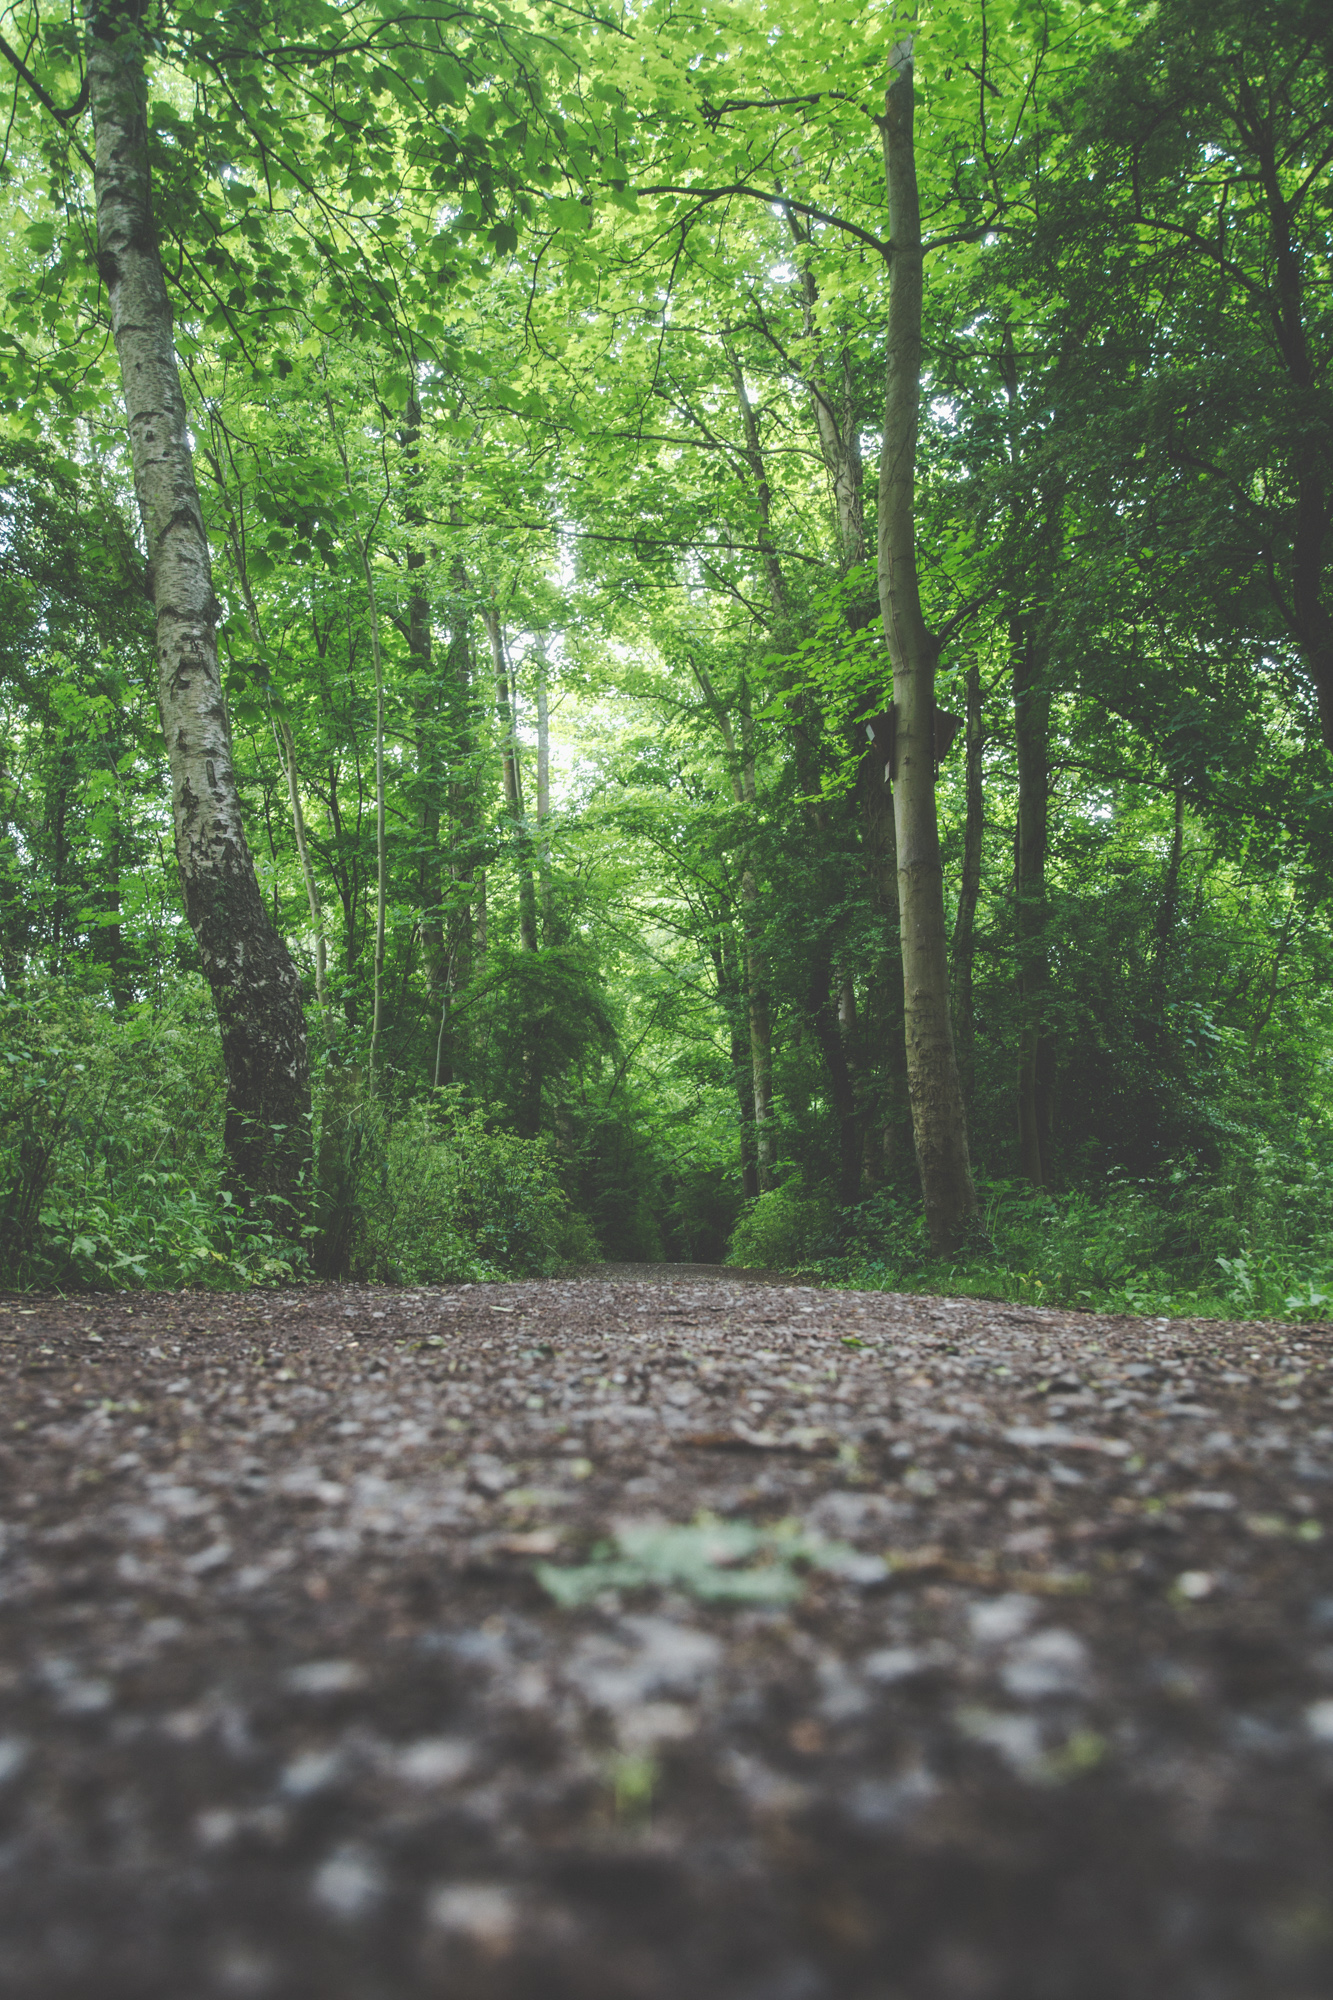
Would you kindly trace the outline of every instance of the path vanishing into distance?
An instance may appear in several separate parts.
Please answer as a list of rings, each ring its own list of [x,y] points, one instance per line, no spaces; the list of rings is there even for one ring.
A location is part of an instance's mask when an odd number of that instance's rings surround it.
[[[704,1267],[606,1267],[578,1279],[404,1291],[346,1285],[265,1293],[0,1298],[0,1993],[13,2000],[1044,2000],[1328,2000],[1333,1969],[1333,1328],[1115,1318],[971,1301],[807,1289]]]

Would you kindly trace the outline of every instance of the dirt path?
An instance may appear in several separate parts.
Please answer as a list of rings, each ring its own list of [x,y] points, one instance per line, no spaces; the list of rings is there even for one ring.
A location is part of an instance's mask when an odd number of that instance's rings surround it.
[[[817,1291],[681,1269],[602,1272],[577,1281],[406,1292],[335,1288],[265,1295],[0,1302],[5,1392],[0,1424],[0,1992],[14,2000],[941,2000],[1326,2000],[1333,1987],[1333,1393],[1331,1330],[1123,1320],[961,1302]]]

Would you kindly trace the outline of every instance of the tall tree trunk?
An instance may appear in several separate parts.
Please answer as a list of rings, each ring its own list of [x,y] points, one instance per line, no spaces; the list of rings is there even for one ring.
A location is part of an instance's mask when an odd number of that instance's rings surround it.
[[[217,1009],[228,1086],[224,1144],[236,1193],[298,1200],[310,1154],[310,1092],[299,976],[267,917],[245,836],[217,655],[215,600],[208,544],[196,483],[151,200],[142,40],[135,13],[111,9],[92,15],[86,50],[96,149],[94,180],[101,275],[106,286],[128,420],[135,486],[149,559],[149,581],[155,607],[158,695],[172,779],[175,844],[185,907]]]
[[[839,1123],[840,1190],[843,1201],[854,1201],[859,1193],[860,1158],[855,1095],[831,997],[832,941],[827,933],[820,938],[812,960],[804,1010],[828,1069],[830,1095]],[[748,394],[739,358],[728,351],[759,523],[757,535],[769,591],[773,636],[779,647],[791,642],[793,630],[791,603],[772,526],[772,497],[756,414]],[[818,861],[828,861],[829,827],[821,792],[816,719],[797,672],[789,671],[783,677],[791,711],[793,759],[807,841]],[[756,1070],[756,1116],[761,1180],[775,1181],[771,1133],[767,1128],[771,1113],[771,1066],[764,1079],[765,1119],[759,1119],[760,1079]],[[755,1027],[771,1041],[771,1025],[765,1000]]]
[[[331,1033],[332,1023],[327,1001],[327,948],[320,896],[313,868],[300,793],[295,743],[291,728],[285,716],[278,716],[294,835],[307,897],[307,903],[315,936],[315,979],[317,1000],[326,1035]]]
[[[471,629],[473,590],[461,557],[455,552],[450,569],[450,634],[442,695],[444,733],[441,754],[447,773],[448,837],[447,862],[451,893],[446,928],[446,963],[436,1050],[435,1085],[451,1081],[457,1064],[466,1066],[467,1044],[476,1037],[475,1025],[465,1013],[451,1030],[448,1023],[455,998],[472,980],[475,953],[479,964],[485,953],[484,874],[480,883],[481,911],[476,906],[479,842],[477,723]],[[451,508],[451,525],[456,525],[456,510]]]
[[[528,829],[522,803],[522,775],[518,769],[518,719],[512,707],[508,677],[508,655],[504,649],[504,631],[493,603],[483,613],[490,645],[490,659],[494,665],[494,705],[500,721],[500,758],[504,775],[504,799],[518,848],[518,943],[524,952],[536,951],[536,891],[532,882],[532,857],[528,848]]]
[[[415,722],[416,773],[415,780],[418,853],[418,894],[427,1001],[446,1010],[448,973],[443,902],[443,866],[440,843],[444,778],[440,739],[440,702],[434,674],[431,605],[425,586],[426,551],[414,541],[407,547],[406,564],[409,580],[407,604],[408,689]],[[421,406],[414,386],[407,397],[403,438],[405,462],[404,518],[410,530],[422,526],[423,508],[419,497]]]
[[[105,914],[100,918],[93,955],[106,966],[111,997],[118,1012],[123,1011],[133,1002],[133,989],[129,962],[126,954],[122,921],[122,899],[121,882],[124,845],[119,785],[109,795],[112,818],[104,843],[101,870],[103,885],[101,900]],[[108,760],[112,771],[116,771],[118,743],[108,741]]]
[[[535,887],[531,851],[523,800],[517,728],[517,708],[501,620],[493,602],[483,612],[491,645],[495,678],[496,706],[501,728],[503,780],[506,804],[518,850],[519,931],[521,952],[537,953],[538,947]],[[517,1122],[520,1135],[534,1138],[540,1130],[543,1071],[541,1030],[536,1005],[536,992],[528,982],[520,988],[524,1013],[521,1041],[521,1086]]]
[[[980,668],[973,662],[966,673],[966,709],[965,823],[961,880],[952,941],[952,1001],[954,1029],[960,1076],[966,1097],[972,1097],[975,1075],[974,963],[975,948],[975,920],[980,891],[984,830],[983,758],[985,739]]]
[[[538,949],[535,890],[522,796],[522,784],[519,766],[516,717],[511,704],[509,665],[498,611],[492,603],[484,609],[483,615],[491,646],[495,678],[496,706],[501,728],[503,784],[507,808],[519,850],[518,880],[520,945],[522,950],[534,952]]]
[[[885,758],[873,748],[863,759],[858,774],[862,827],[862,853],[873,905],[881,921],[883,945],[865,1003],[865,1046],[874,1053],[867,1065],[867,1088],[862,1118],[864,1175],[870,1184],[880,1183],[910,1147],[911,1113],[908,1094],[901,961],[897,861],[892,792],[885,776]]]
[[[555,920],[554,891],[549,834],[550,806],[550,748],[548,676],[545,643],[539,639],[537,650],[536,714],[537,718],[537,814],[538,868],[544,936],[547,946],[555,942]]]
[[[746,1008],[748,1022],[754,1117],[755,1192],[766,1193],[776,1186],[776,1154],[772,1096],[772,1042],[768,964],[762,936],[762,899],[748,843],[742,848],[740,885],[744,945]],[[741,681],[741,736],[739,746],[730,717],[705,667],[692,659],[692,669],[723,736],[736,803],[749,820],[753,819],[757,793],[748,683]]]
[[[331,1020],[327,1006],[327,948],[320,900],[310,855],[300,794],[293,734],[285,717],[275,715],[270,697],[269,714],[287,786],[294,833],[315,940],[315,978],[317,1002],[326,1038],[331,1034]],[[205,449],[204,461],[211,474],[225,514],[228,546],[235,578],[242,597],[252,641],[267,676],[269,667],[261,617],[250,579],[245,542],[235,500],[227,482],[218,449]]]
[[[487,880],[486,869],[482,868],[476,872],[475,933],[475,945],[478,971],[484,973],[488,951]]]
[[[355,526],[356,500],[348,452],[337,427],[331,396],[326,391],[324,399],[334,443],[343,468],[345,489],[353,519],[353,531],[367,593],[368,626],[375,697],[375,727],[374,750],[376,827],[376,909],[373,962],[372,1028],[369,1053],[367,1087],[372,1098],[376,1091],[378,1058],[383,1024],[383,993],[387,912],[387,839],[384,761],[385,725],[385,697],[377,595],[371,553],[375,531],[388,494],[382,495],[369,526],[362,530]]]
[[[360,888],[360,870],[356,859],[361,821],[361,805],[359,793],[354,841],[350,845],[345,835],[339,792],[337,761],[331,761],[328,767],[328,796],[333,835],[333,869],[335,884],[343,912],[344,929],[343,946],[343,1004],[344,1018],[349,1029],[356,1029],[358,1013],[354,983],[358,956],[357,923]]]
[[[867,557],[861,427],[850,354],[844,347],[832,360],[825,353],[819,336],[817,282],[808,253],[801,257],[803,330],[811,355],[806,381],[820,449],[834,499],[842,577],[860,569]],[[893,1150],[893,1133],[905,1104],[905,1055],[901,1022],[896,1006],[886,1012],[877,993],[868,1008],[880,1061],[860,1064],[859,1089],[854,1089],[857,1135],[840,1119],[840,1169],[845,1185],[851,1185],[846,1164],[849,1145],[859,1142],[862,1175],[871,1186],[880,1183]],[[886,952],[892,960],[899,956],[896,862],[892,793],[884,781],[883,757],[865,757],[858,786],[862,851],[876,906],[884,919]],[[850,632],[860,632],[878,615],[875,600],[859,594],[844,598],[843,611]],[[853,723],[858,749],[866,720],[884,706],[881,684],[864,689]],[[788,221],[798,246],[808,245],[810,232],[792,215]],[[842,1065],[856,1077],[844,1035]]]
[[[1015,632],[1013,682],[1018,798],[1015,880],[1016,959],[1021,1021],[1018,1076],[1018,1124],[1021,1174],[1036,1188],[1048,1186],[1051,1168],[1049,1065],[1047,1012],[1049,977],[1047,948],[1046,865],[1048,838],[1050,692],[1043,648],[1029,625],[1021,622]]]
[[[69,730],[61,729],[58,734],[55,753],[53,781],[47,796],[46,818],[49,830],[50,874],[51,883],[49,971],[53,977],[60,974],[66,909],[65,882],[70,765]]]
[[[860,1123],[854,1082],[839,1016],[832,999],[831,941],[827,935],[812,969],[806,1006],[825,1062],[838,1130],[838,1202],[849,1207],[859,1199],[862,1164]]]
[[[1154,946],[1151,971],[1153,1011],[1152,1031],[1164,1053],[1168,1045],[1167,1009],[1170,995],[1171,964],[1174,950],[1183,857],[1186,805],[1185,787],[1178,781],[1173,789],[1173,832],[1154,929]]]
[[[832,493],[839,537],[840,565],[843,575],[865,562],[867,553],[864,513],[864,481],[858,416],[850,355],[844,347],[831,368],[820,340],[818,317],[819,291],[808,248],[811,230],[792,212],[787,219],[799,252],[804,334],[810,354],[806,383],[820,447]],[[854,629],[860,629],[874,613],[869,607]]]
[[[741,885],[747,976],[748,1017],[752,1075],[757,1189],[762,1194],[776,1187],[776,1139],[772,1087],[772,1036],[767,957],[761,941],[759,894],[752,869],[747,868],[742,874]]]
[[[760,1192],[755,1146],[755,1130],[753,1120],[753,1075],[749,1042],[746,1030],[743,982],[738,975],[733,937],[729,929],[721,931],[715,954],[719,995],[727,1013],[733,1083],[737,1099],[740,1167],[743,1198],[752,1199]]]
[[[1049,639],[1052,594],[1063,534],[1064,477],[1058,470],[1047,473],[1039,483],[1039,505],[1029,534],[1023,535],[1021,518],[1015,527],[1009,559],[1012,597],[1010,632],[1018,797],[1015,856],[1015,969],[1019,1006],[1019,1039],[1016,1097],[1020,1171],[1035,1189],[1048,1186],[1052,1170],[1052,1046],[1050,1033],[1046,866],[1048,841],[1050,716]],[[1007,400],[1010,463],[1017,467],[1023,450],[1018,356],[1008,321],[1001,325],[1000,369]],[[1041,387],[1046,401],[1059,399],[1067,353],[1063,350]]]
[[[894,799],[909,1095],[930,1245],[942,1255],[959,1247],[976,1215],[965,1114],[949,1018],[947,944],[934,780],[935,644],[922,615],[915,555],[914,478],[919,409],[923,264],[913,133],[913,66],[911,42],[896,47],[882,126],[892,246],[884,429],[879,482],[877,566],[881,609],[892,666],[897,730]]]
[[[376,1089],[378,1053],[381,1042],[387,906],[387,853],[384,763],[385,703],[376,593],[368,536],[360,541],[361,560],[366,584],[375,694],[375,784],[377,873],[376,878],[376,915],[373,972],[373,1016],[368,1068],[368,1091],[373,1098]]]

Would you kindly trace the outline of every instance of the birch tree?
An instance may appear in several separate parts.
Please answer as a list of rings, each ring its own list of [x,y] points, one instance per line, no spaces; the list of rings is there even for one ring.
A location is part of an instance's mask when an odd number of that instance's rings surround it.
[[[175,847],[184,904],[218,1013],[227,1082],[225,1145],[238,1193],[297,1198],[309,1154],[310,1092],[300,986],[290,955],[267,917],[245,835],[217,649],[218,604],[195,473],[152,204],[142,29],[137,11],[126,7],[90,17],[86,59],[95,139],[94,179],[99,270],[109,301],[148,567],[146,585],[155,607],[158,698],[171,771]]]

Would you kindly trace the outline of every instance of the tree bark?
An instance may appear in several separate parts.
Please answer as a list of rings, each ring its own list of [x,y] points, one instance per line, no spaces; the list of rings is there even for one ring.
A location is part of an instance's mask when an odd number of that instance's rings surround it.
[[[743,982],[738,974],[733,933],[729,926],[719,932],[713,951],[719,998],[726,1012],[728,1024],[732,1075],[738,1110],[739,1158],[743,1198],[752,1200],[760,1192],[757,1167],[753,1118],[752,1073],[749,1044],[745,1028]]]
[[[537,719],[537,814],[538,870],[544,939],[548,946],[555,942],[555,905],[549,834],[550,806],[550,747],[548,679],[545,643],[539,640],[537,651],[536,715]]]
[[[327,950],[320,898],[311,860],[300,795],[293,735],[285,716],[275,716],[270,696],[269,714],[288,790],[295,842],[299,857],[315,941],[315,981],[317,1002],[326,1039],[330,1036],[331,1022],[327,1007]],[[235,579],[240,590],[253,643],[266,676],[269,670],[261,618],[250,580],[242,525],[216,449],[205,449],[204,459],[212,476],[225,513],[228,543]]]
[[[122,923],[122,867],[124,855],[124,839],[118,767],[121,743],[114,734],[104,738],[108,769],[115,775],[115,788],[110,795],[111,822],[104,840],[101,868],[103,911],[94,940],[93,956],[106,967],[110,993],[117,1012],[123,1012],[132,1002],[134,997],[130,963],[127,957]]]
[[[484,611],[494,667],[497,714],[501,725],[503,779],[506,804],[517,847],[520,951],[525,954],[539,951],[532,851],[524,806],[519,755],[516,693],[498,610],[492,602]],[[519,989],[524,1013],[521,1037],[521,1085],[516,1123],[521,1137],[537,1137],[541,1124],[544,1074],[542,1032],[534,987],[528,982]]]
[[[368,1067],[368,1090],[371,1097],[375,1094],[382,1021],[387,905],[387,846],[384,762],[385,706],[382,660],[379,637],[377,600],[368,537],[359,538],[361,561],[367,589],[369,625],[375,694],[375,785],[377,874],[376,879],[376,914],[373,971],[373,1015]]]
[[[922,615],[916,566],[914,499],[915,455],[919,413],[923,262],[913,136],[913,67],[911,42],[895,48],[882,125],[892,246],[885,413],[879,484],[877,568],[881,609],[892,666],[897,727],[894,801],[909,1095],[929,1240],[937,1253],[947,1254],[962,1244],[976,1215],[965,1115],[949,1016],[947,945],[934,778],[935,644]]]
[[[1152,1032],[1164,1054],[1169,1047],[1168,1009],[1180,890],[1180,878],[1183,860],[1186,802],[1184,785],[1176,782],[1173,796],[1173,833],[1154,929],[1154,946],[1151,971],[1153,1017]]]
[[[806,384],[822,455],[832,491],[839,538],[841,571],[845,574],[865,562],[867,553],[864,513],[864,475],[850,356],[844,347],[837,360],[837,388],[819,339],[817,309],[820,295],[808,253],[800,257],[804,339],[810,344],[811,359]],[[810,232],[793,213],[787,217],[798,251],[809,243]],[[853,623],[856,630],[869,622],[873,609]]]
[[[844,347],[832,364],[821,347],[817,326],[818,286],[807,254],[801,258],[804,336],[810,344],[811,360],[806,379],[817,436],[834,500],[842,577],[864,566],[867,552],[859,413],[849,353]],[[853,1080],[856,1131],[850,1130],[845,1112],[840,1115],[840,1174],[847,1202],[858,1198],[862,1178],[871,1186],[881,1182],[894,1152],[894,1130],[904,1122],[906,1084],[902,1024],[896,1004],[885,1006],[882,989],[871,993],[867,1012],[880,1062],[862,1062],[857,1090],[850,1034],[843,1035],[841,1063]],[[899,918],[893,796],[885,779],[883,758],[872,752],[863,758],[858,780],[862,851],[875,906],[885,924],[885,980],[892,978],[899,953]],[[879,678],[860,695],[853,723],[857,748],[862,744],[865,721],[885,705]],[[842,609],[850,632],[858,633],[871,623],[879,610],[873,598],[845,597]],[[854,1182],[846,1161],[852,1144],[858,1146],[862,1166]],[[809,232],[791,215],[788,222],[798,246],[808,244]],[[839,1091],[837,1055],[826,1045],[835,1100]]]
[[[447,773],[449,907],[445,929],[445,970],[434,1078],[436,1087],[453,1080],[457,1067],[468,1068],[468,1046],[479,1038],[473,1019],[466,1012],[449,1023],[455,997],[467,986],[485,953],[484,872],[480,881],[480,911],[477,906],[478,871],[482,857],[479,835],[478,784],[478,736],[471,627],[473,589],[461,556],[455,553],[450,566],[450,636],[446,654],[441,706],[443,725],[442,759]],[[456,508],[450,507],[451,526],[456,526]]]
[[[770,1192],[776,1185],[776,1153],[772,1090],[772,1035],[767,962],[760,935],[759,894],[752,869],[745,868],[741,879],[747,982],[747,1002],[753,1093],[756,1177],[758,1193]]]
[[[768,994],[769,972],[762,937],[761,894],[747,844],[742,850],[740,883],[744,947],[745,983],[754,1115],[754,1176],[756,1193],[768,1192],[776,1185],[772,1085],[772,1032]],[[733,793],[738,807],[752,820],[757,795],[748,685],[741,681],[741,740],[738,746],[732,722],[705,667],[692,659],[691,667],[721,732],[728,759]]]
[[[217,1010],[228,1089],[224,1141],[234,1192],[243,1200],[271,1195],[298,1204],[310,1156],[310,1092],[299,978],[285,946],[268,920],[246,840],[217,655],[217,604],[174,347],[172,321],[152,212],[142,41],[135,14],[110,10],[90,16],[87,57],[96,151],[94,178],[101,276],[107,288],[128,424],[135,486],[149,562],[148,581],[155,606],[158,696],[172,779],[175,845],[185,908]]]
[[[1046,862],[1048,841],[1050,688],[1046,677],[1044,649],[1021,623],[1016,631],[1013,679],[1018,798],[1015,880],[1015,909],[1017,976],[1021,1015],[1018,1081],[1018,1121],[1021,1173],[1037,1189],[1049,1185],[1051,1158],[1047,1005],[1049,981],[1047,946]]]
[[[332,1025],[327,1003],[327,948],[321,903],[310,854],[303,808],[301,803],[294,737],[286,716],[279,716],[278,721],[281,737],[295,839],[307,896],[307,902],[315,937],[315,979],[317,1002],[327,1035]]]
[[[965,826],[960,888],[952,942],[952,1007],[960,1077],[966,1098],[971,1098],[975,1077],[974,959],[975,955],[975,920],[980,888],[984,832],[983,757],[985,738],[980,671],[975,663],[968,667],[966,678],[966,711]]]
[[[440,704],[434,669],[431,604],[425,585],[426,551],[413,540],[405,551],[408,576],[407,616],[408,690],[414,716],[416,757],[415,798],[418,844],[417,879],[427,1003],[441,1008],[442,1021],[448,1002],[448,966],[443,903],[443,866],[440,844],[444,779],[440,740]],[[409,529],[420,529],[424,520],[419,490],[422,475],[420,461],[421,406],[414,386],[408,393],[402,439],[405,465],[403,517]]]
[[[828,1071],[830,1092],[838,1125],[838,1200],[844,1206],[853,1206],[859,1198],[862,1165],[860,1124],[854,1080],[839,1017],[842,1010],[835,1007],[832,998],[832,941],[826,936],[812,968],[806,1006]]]
[[[383,1023],[383,980],[386,945],[387,903],[387,834],[384,754],[385,729],[385,696],[377,595],[371,553],[378,520],[387,499],[387,483],[369,526],[363,531],[355,527],[355,494],[348,451],[337,427],[331,395],[326,391],[324,400],[335,447],[343,469],[345,490],[353,520],[352,530],[367,591],[368,626],[375,697],[375,728],[374,751],[376,829],[376,910],[373,962],[372,1023],[367,1079],[368,1094],[374,1098],[377,1080],[377,1063]]]
[[[839,1199],[848,1204],[859,1196],[860,1164],[859,1120],[847,1054],[843,1047],[830,991],[833,952],[831,936],[821,935],[811,963],[804,1010],[828,1070],[830,1095],[839,1124]],[[790,643],[793,631],[791,604],[773,531],[772,498],[756,414],[748,394],[739,358],[727,350],[745,441],[744,457],[751,476],[759,522],[757,534],[769,591],[774,639],[780,646]],[[822,800],[816,728],[809,699],[794,671],[782,676],[790,699],[794,772],[810,846],[817,859],[825,860],[829,843],[828,817]],[[763,1079],[764,1117],[760,1117],[761,1080],[756,1067],[756,1119],[760,1181],[775,1185],[771,1127],[771,1057]],[[753,1030],[766,1038],[771,1049],[771,1024],[765,999],[756,1020],[752,1001]],[[748,900],[744,875],[741,894]]]
[[[501,728],[503,784],[507,808],[519,848],[518,874],[520,948],[534,953],[538,948],[535,890],[522,796],[522,784],[518,758],[517,721],[511,701],[509,667],[498,610],[492,604],[485,608],[483,615],[491,646],[495,678],[496,706]]]

